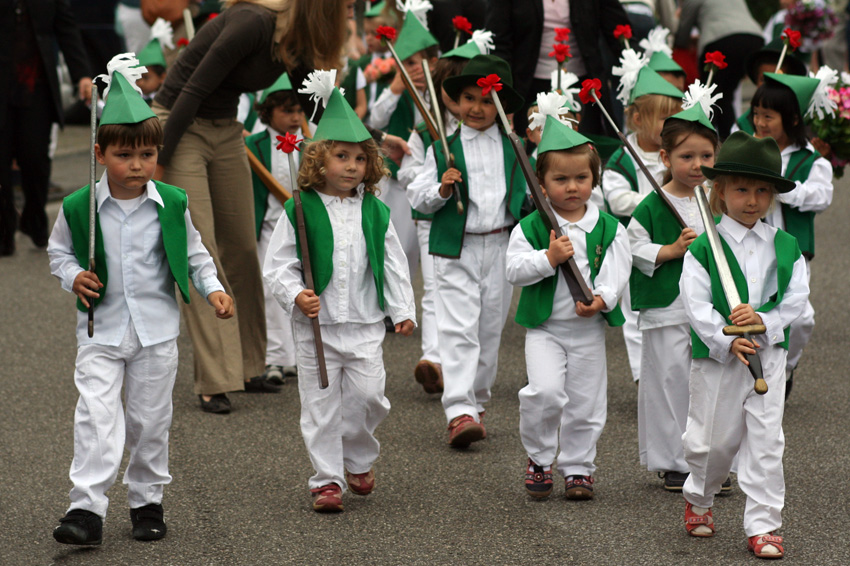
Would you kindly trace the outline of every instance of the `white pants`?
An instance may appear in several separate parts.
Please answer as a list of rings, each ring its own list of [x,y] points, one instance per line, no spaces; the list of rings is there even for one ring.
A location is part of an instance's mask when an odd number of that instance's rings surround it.
[[[265,365],[290,366],[296,365],[295,356],[295,347],[293,335],[291,318],[276,300],[266,282],[263,279],[264,300],[265,308],[267,339],[266,358]],[[263,265],[271,237],[277,221],[264,221],[258,243],[258,250],[259,264]]]
[[[785,442],[782,427],[784,404],[786,351],[778,346],[766,346],[759,351],[769,391],[762,397],[753,391],[753,380],[746,366],[733,357],[725,365],[708,358],[693,360],[690,378],[690,404],[686,431],[683,437],[685,456],[691,472],[682,492],[686,500],[699,507],[710,507],[732,467],[734,456],[738,454],[738,483],[747,497],[744,518],[744,528],[748,537],[769,532],[780,528],[785,489],[782,460]]]
[[[497,375],[498,353],[502,331],[510,305],[512,290],[505,277],[505,265],[509,231],[488,235],[465,234],[461,257],[456,259],[434,256],[436,291],[436,313],[444,386],[442,402],[448,422],[461,415],[471,415],[478,421],[478,413],[483,412],[485,403],[489,401],[491,388]]]
[[[436,293],[434,271],[434,256],[429,254],[429,237],[431,225],[431,220],[415,220],[420,252],[419,256],[424,290],[421,302],[422,314],[420,322],[422,353],[421,359],[427,360],[439,364],[441,360],[439,352],[438,343],[435,298]]]
[[[790,325],[789,346],[786,364],[786,369],[790,371],[796,368],[802,355],[804,347],[808,344],[811,338],[815,324],[815,312],[810,300],[807,300],[805,309],[801,316],[794,320]],[[811,269],[810,260],[806,261],[808,281],[811,282]]]
[[[625,318],[625,322],[622,327],[628,358],[634,381],[640,380],[641,376],[641,364],[642,350],[641,345],[642,333],[638,328],[638,311],[633,311],[631,307],[630,292],[630,288],[628,284],[623,293],[621,300],[621,309]]]
[[[407,258],[409,271],[411,279],[415,276],[419,262],[419,241],[417,235],[417,229],[412,218],[410,204],[406,196],[405,191],[397,180],[391,178],[381,181],[379,199],[391,208],[391,221],[396,231],[403,250]]]
[[[688,384],[691,362],[690,325],[685,323],[676,325],[644,330],[642,338],[642,376],[638,391],[638,422],[640,461],[649,471],[665,472],[672,471],[686,473],[688,469],[683,450],[682,437],[686,427],[689,401]]]
[[[168,471],[168,439],[172,416],[172,392],[177,370],[178,358],[176,339],[142,348],[131,320],[122,342],[117,347],[92,344],[78,346],[75,376],[75,383],[80,395],[76,408],[74,426],[74,456],[69,476],[75,486],[70,490],[71,509],[85,509],[105,518],[108,505],[106,493],[117,477],[126,441],[131,456],[122,481],[127,485],[130,509],[161,503],[164,485],[172,481]],[[125,391],[125,407],[122,407],[121,393],[122,383]]]
[[[308,481],[311,490],[334,482],[347,490],[344,474],[345,470],[357,474],[368,472],[380,454],[380,445],[373,432],[388,414],[391,405],[384,395],[386,377],[382,356],[382,342],[386,333],[383,321],[370,324],[347,323],[321,326],[329,387],[320,389],[312,327],[302,322],[293,322],[293,330],[296,344],[299,391],[301,403],[301,430],[315,473]]]
[[[529,383],[519,391],[520,411],[520,432],[524,448],[534,462],[543,467],[553,464],[560,443],[560,452],[557,457],[557,469],[563,476],[574,475],[591,476],[595,470],[596,447],[607,417],[607,374],[605,340],[605,323],[600,315],[589,319],[547,322],[545,326],[527,330],[525,352]]]

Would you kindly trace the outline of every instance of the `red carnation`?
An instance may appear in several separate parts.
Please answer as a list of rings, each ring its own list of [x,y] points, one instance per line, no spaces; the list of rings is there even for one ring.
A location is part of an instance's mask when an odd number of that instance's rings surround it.
[[[801,33],[790,28],[785,28],[782,33],[782,37],[786,44],[790,46],[792,50],[796,50],[801,44]]]
[[[556,35],[555,40],[559,42],[567,42],[569,38],[569,35],[571,32],[570,28],[555,28],[554,30]]]
[[[280,143],[276,146],[278,150],[280,150],[286,153],[290,153],[293,151],[301,151],[297,146],[304,139],[298,139],[295,135],[287,132],[284,136],[277,135],[276,138]]]
[[[210,13],[207,19],[207,21],[210,21],[216,18],[219,14],[214,12],[212,13]]]
[[[613,33],[614,37],[618,39],[623,39],[627,40],[632,38],[632,30],[630,25],[617,25]]]
[[[379,26],[376,31],[376,37],[381,40],[393,41],[397,38],[397,33],[396,29],[390,26]]]
[[[559,63],[563,63],[565,59],[571,57],[570,46],[566,44],[557,43],[553,45],[553,51],[548,54],[550,57],[554,57]]]
[[[580,99],[583,104],[589,104],[597,101],[600,95],[602,84],[599,79],[587,79],[582,82],[582,88],[579,94]],[[595,91],[595,99],[593,94]]]
[[[725,62],[725,56],[719,51],[712,52],[706,53],[706,55],[704,63],[707,65],[714,65],[719,70],[726,68],[729,64]]]
[[[462,16],[456,16],[452,19],[452,23],[456,31],[462,31],[472,35],[472,25],[466,17]]]
[[[491,74],[486,77],[483,77],[477,80],[477,85],[482,88],[482,95],[486,96],[490,93],[491,89],[497,92],[501,90],[503,86],[499,81],[502,79],[496,74]]]
[[[177,47],[180,48],[185,47],[189,45],[189,40],[186,38],[180,38],[177,42]]]

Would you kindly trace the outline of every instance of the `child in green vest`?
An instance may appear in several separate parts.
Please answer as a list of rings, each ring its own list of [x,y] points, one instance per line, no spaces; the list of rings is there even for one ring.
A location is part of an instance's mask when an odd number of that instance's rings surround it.
[[[685,427],[688,407],[688,378],[691,361],[690,332],[678,287],[684,255],[692,241],[704,231],[694,194],[694,187],[705,182],[700,166],[713,166],[719,141],[716,131],[699,103],[667,119],[662,132],[661,160],[668,169],[670,180],[661,188],[687,226],[683,229],[658,194],[652,193],[640,202],[633,212],[628,228],[633,264],[630,280],[631,308],[638,312],[637,325],[642,337],[640,365],[642,376],[638,393],[638,418],[640,464],[663,477],[666,491],[681,491],[688,472],[681,441]]]
[[[302,257],[305,243],[296,229],[296,213],[293,199],[289,199],[273,233],[264,264],[264,278],[278,302],[292,316],[301,404],[301,431],[316,474],[308,480],[316,512],[338,512],[343,510],[342,493],[347,489],[358,495],[368,495],[376,485],[372,467],[381,450],[373,432],[388,413],[390,405],[384,394],[386,376],[382,356],[382,343],[385,337],[384,316],[390,316],[397,333],[410,336],[415,325],[415,305],[404,254],[390,219],[390,211],[375,195],[377,185],[386,173],[377,145],[331,80],[321,80],[322,70],[308,77],[308,86],[301,91],[319,96],[327,106],[311,142],[303,152],[298,178],[315,290],[304,288]],[[310,319],[318,318],[321,327],[328,382],[327,389],[320,389],[315,343]]]
[[[509,140],[496,123],[497,112],[490,90],[497,87],[505,111],[509,113],[521,108],[522,98],[512,87],[511,70],[507,62],[495,56],[481,54],[472,58],[460,74],[444,80],[443,89],[458,105],[463,124],[447,142],[456,162],[449,169],[440,143],[428,148],[421,174],[408,186],[408,199],[417,211],[434,215],[429,236],[429,253],[434,256],[436,287],[436,311],[439,347],[443,377],[443,407],[449,427],[449,445],[462,449],[487,436],[481,421],[496,377],[500,338],[510,305],[511,289],[504,276],[504,264],[510,230],[519,219],[526,196],[526,185]],[[463,210],[459,215],[453,191],[453,184],[458,184]]]
[[[809,267],[815,253],[815,217],[830,206],[833,196],[833,172],[829,161],[821,156],[807,138],[805,121],[817,111],[824,111],[822,93],[835,73],[824,66],[818,73],[818,78],[770,73],[764,73],[765,81],[754,94],[751,105],[755,136],[761,138],[772,137],[777,143],[781,152],[783,177],[795,183],[794,190],[778,195],[778,205],[768,212],[764,220],[772,226],[782,229],[796,237]],[[790,382],[802,355],[802,351],[811,338],[815,323],[813,306],[808,303],[804,314],[792,325],[786,372]]]
[[[528,457],[524,467],[526,492],[533,498],[547,497],[553,490],[553,464],[564,477],[566,498],[580,500],[593,498],[596,446],[607,417],[607,373],[605,339],[606,320],[612,326],[620,326],[624,320],[617,302],[626,285],[631,265],[631,256],[625,228],[612,216],[600,210],[590,200],[593,187],[599,183],[600,157],[589,140],[550,114],[544,126],[536,173],[563,235],[556,239],[554,230],[548,231],[538,210],[526,216],[512,232],[506,258],[507,281],[522,289],[515,321],[527,328],[525,347],[528,383],[519,393],[520,409],[520,435]],[[559,266],[573,256],[583,278],[595,297],[590,305],[574,301]]]
[[[152,179],[164,133],[159,121],[134,88],[140,69],[130,69],[137,60],[120,55],[112,61],[126,63],[121,72],[110,73],[106,101],[95,147],[98,162],[107,169],[95,187],[85,187],[65,197],[48,244],[51,271],[61,282],[63,288],[78,295],[77,331],[78,345],[74,380],[80,395],[74,419],[74,457],[69,474],[74,485],[70,493],[71,505],[52,534],[60,544],[97,545],[102,542],[102,523],[109,503],[105,493],[117,477],[126,441],[131,456],[123,477],[127,486],[133,537],[138,540],[157,540],[166,535],[162,504],[163,486],[172,480],[168,472],[168,437],[172,414],[172,391],[177,371],[179,320],[175,281],[184,302],[189,302],[189,280],[223,319],[233,316],[233,303],[218,280],[216,268],[189,216],[185,191]],[[95,272],[89,271],[89,191],[95,190],[97,207],[95,230]],[[94,333],[89,336],[87,308],[94,304]]]
[[[164,48],[174,49],[173,36],[173,31],[170,23],[159,17],[151,27],[151,40],[138,54],[139,65],[145,67],[146,71],[136,82],[137,86],[141,89],[144,100],[150,105],[159,89],[165,81],[167,64],[163,51]]]
[[[743,132],[735,132],[723,143],[713,167],[702,166],[703,175],[714,181],[710,199],[711,212],[722,216],[716,227],[741,303],[730,310],[705,233],[692,242],[685,256],[679,287],[692,333],[693,358],[689,381],[690,402],[683,442],[685,456],[690,472],[684,486],[686,532],[695,537],[711,537],[715,531],[711,507],[737,456],[738,484],[747,497],[743,521],[750,551],[760,558],[781,558],[784,553],[781,537],[774,534],[780,527],[785,490],[782,462],[785,442],[782,427],[785,385],[785,364],[790,323],[804,312],[809,294],[806,263],[794,237],[760,220],[768,213],[777,193],[786,194],[796,186],[781,175],[782,161],[779,148],[773,138],[756,139]],[[758,353],[769,391],[763,395],[756,394],[744,355]],[[728,325],[764,324],[767,332],[749,339],[723,334],[723,329]]]
[[[246,147],[255,155],[282,186],[291,193],[292,187],[288,158],[283,152],[274,150],[278,143],[278,136],[293,135],[300,139],[305,136],[300,129],[305,117],[288,76],[285,72],[276,82],[262,93],[255,106],[260,121],[266,126],[266,130],[245,138]],[[277,302],[268,286],[264,284],[267,341],[265,375],[266,381],[276,388],[284,383],[285,377],[297,375],[294,344],[290,318]],[[278,220],[283,215],[283,205],[268,189],[260,178],[252,172],[258,252],[260,266],[264,262],[270,239]],[[299,155],[296,151],[294,157],[297,168]]]

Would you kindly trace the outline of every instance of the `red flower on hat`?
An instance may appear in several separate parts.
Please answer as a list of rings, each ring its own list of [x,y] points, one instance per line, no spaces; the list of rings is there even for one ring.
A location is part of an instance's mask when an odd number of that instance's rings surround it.
[[[499,81],[502,79],[496,74],[491,74],[486,77],[483,77],[477,80],[477,85],[482,88],[482,95],[487,96],[491,90],[499,91],[504,87]]]
[[[456,16],[452,19],[452,23],[456,31],[462,31],[472,35],[472,25],[466,17],[462,16]]]
[[[582,88],[579,94],[579,98],[583,104],[589,104],[597,101],[600,95],[602,84],[599,79],[587,79],[582,82]],[[594,91],[595,93],[595,99],[594,96]]]
[[[571,32],[570,28],[554,28],[555,34],[555,40],[561,42],[567,42]]]
[[[792,50],[796,50],[801,44],[801,32],[793,30],[789,27],[784,29],[782,33],[782,37],[784,42],[791,47]]]
[[[632,30],[630,25],[617,25],[614,30],[613,34],[615,38],[619,39],[623,39],[627,40],[632,38]]]
[[[397,35],[396,29],[390,26],[379,26],[376,31],[376,37],[381,40],[392,41],[396,39]]]
[[[718,70],[726,68],[729,64],[725,62],[725,56],[719,51],[707,52],[704,63],[707,65],[712,65],[716,66]]]
[[[177,47],[180,48],[185,47],[189,45],[189,40],[186,38],[180,38],[177,42]]]
[[[553,51],[548,54],[550,57],[554,57],[559,63],[563,63],[565,59],[571,57],[570,46],[566,44],[557,43],[553,45]]]
[[[301,151],[297,146],[304,139],[298,139],[295,135],[287,132],[284,136],[277,135],[276,138],[279,142],[276,148],[286,153],[290,153],[293,151]]]
[[[214,13],[210,13],[207,19],[207,21],[210,21],[218,17],[219,13],[218,13],[212,12]]]

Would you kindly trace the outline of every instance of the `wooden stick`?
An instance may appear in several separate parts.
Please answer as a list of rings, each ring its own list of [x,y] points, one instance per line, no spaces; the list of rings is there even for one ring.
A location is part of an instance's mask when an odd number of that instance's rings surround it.
[[[190,41],[194,38],[195,32],[194,25],[192,17],[191,12],[187,7],[183,12],[184,25],[186,29],[186,35],[188,40]]]
[[[439,140],[442,146],[448,169],[454,167],[454,157],[450,150],[447,140],[445,128],[437,102],[437,95],[430,71],[428,60],[424,58],[421,63],[425,76],[428,89],[432,100],[434,112],[434,116],[439,136]],[[461,216],[464,212],[464,208],[459,187],[457,183],[453,183],[453,192],[456,202],[457,213]]]
[[[95,148],[97,132],[97,85],[93,83],[92,87],[90,121],[90,172],[89,195],[89,261],[88,270],[94,274],[96,266],[95,259],[96,235],[96,209],[97,205],[96,194],[96,159]],[[88,317],[88,326],[87,331],[90,338],[94,335],[94,302],[93,298],[89,298]]]
[[[423,118],[433,140],[438,138],[438,132],[433,117],[422,99],[421,95],[414,85],[401,60],[396,52],[392,43],[386,40],[385,43],[389,49],[396,63],[397,68],[408,91],[411,95],[416,106]]]
[[[251,169],[260,179],[269,191],[282,204],[293,197],[274,177],[266,168],[260,160],[246,147],[246,151]]]

